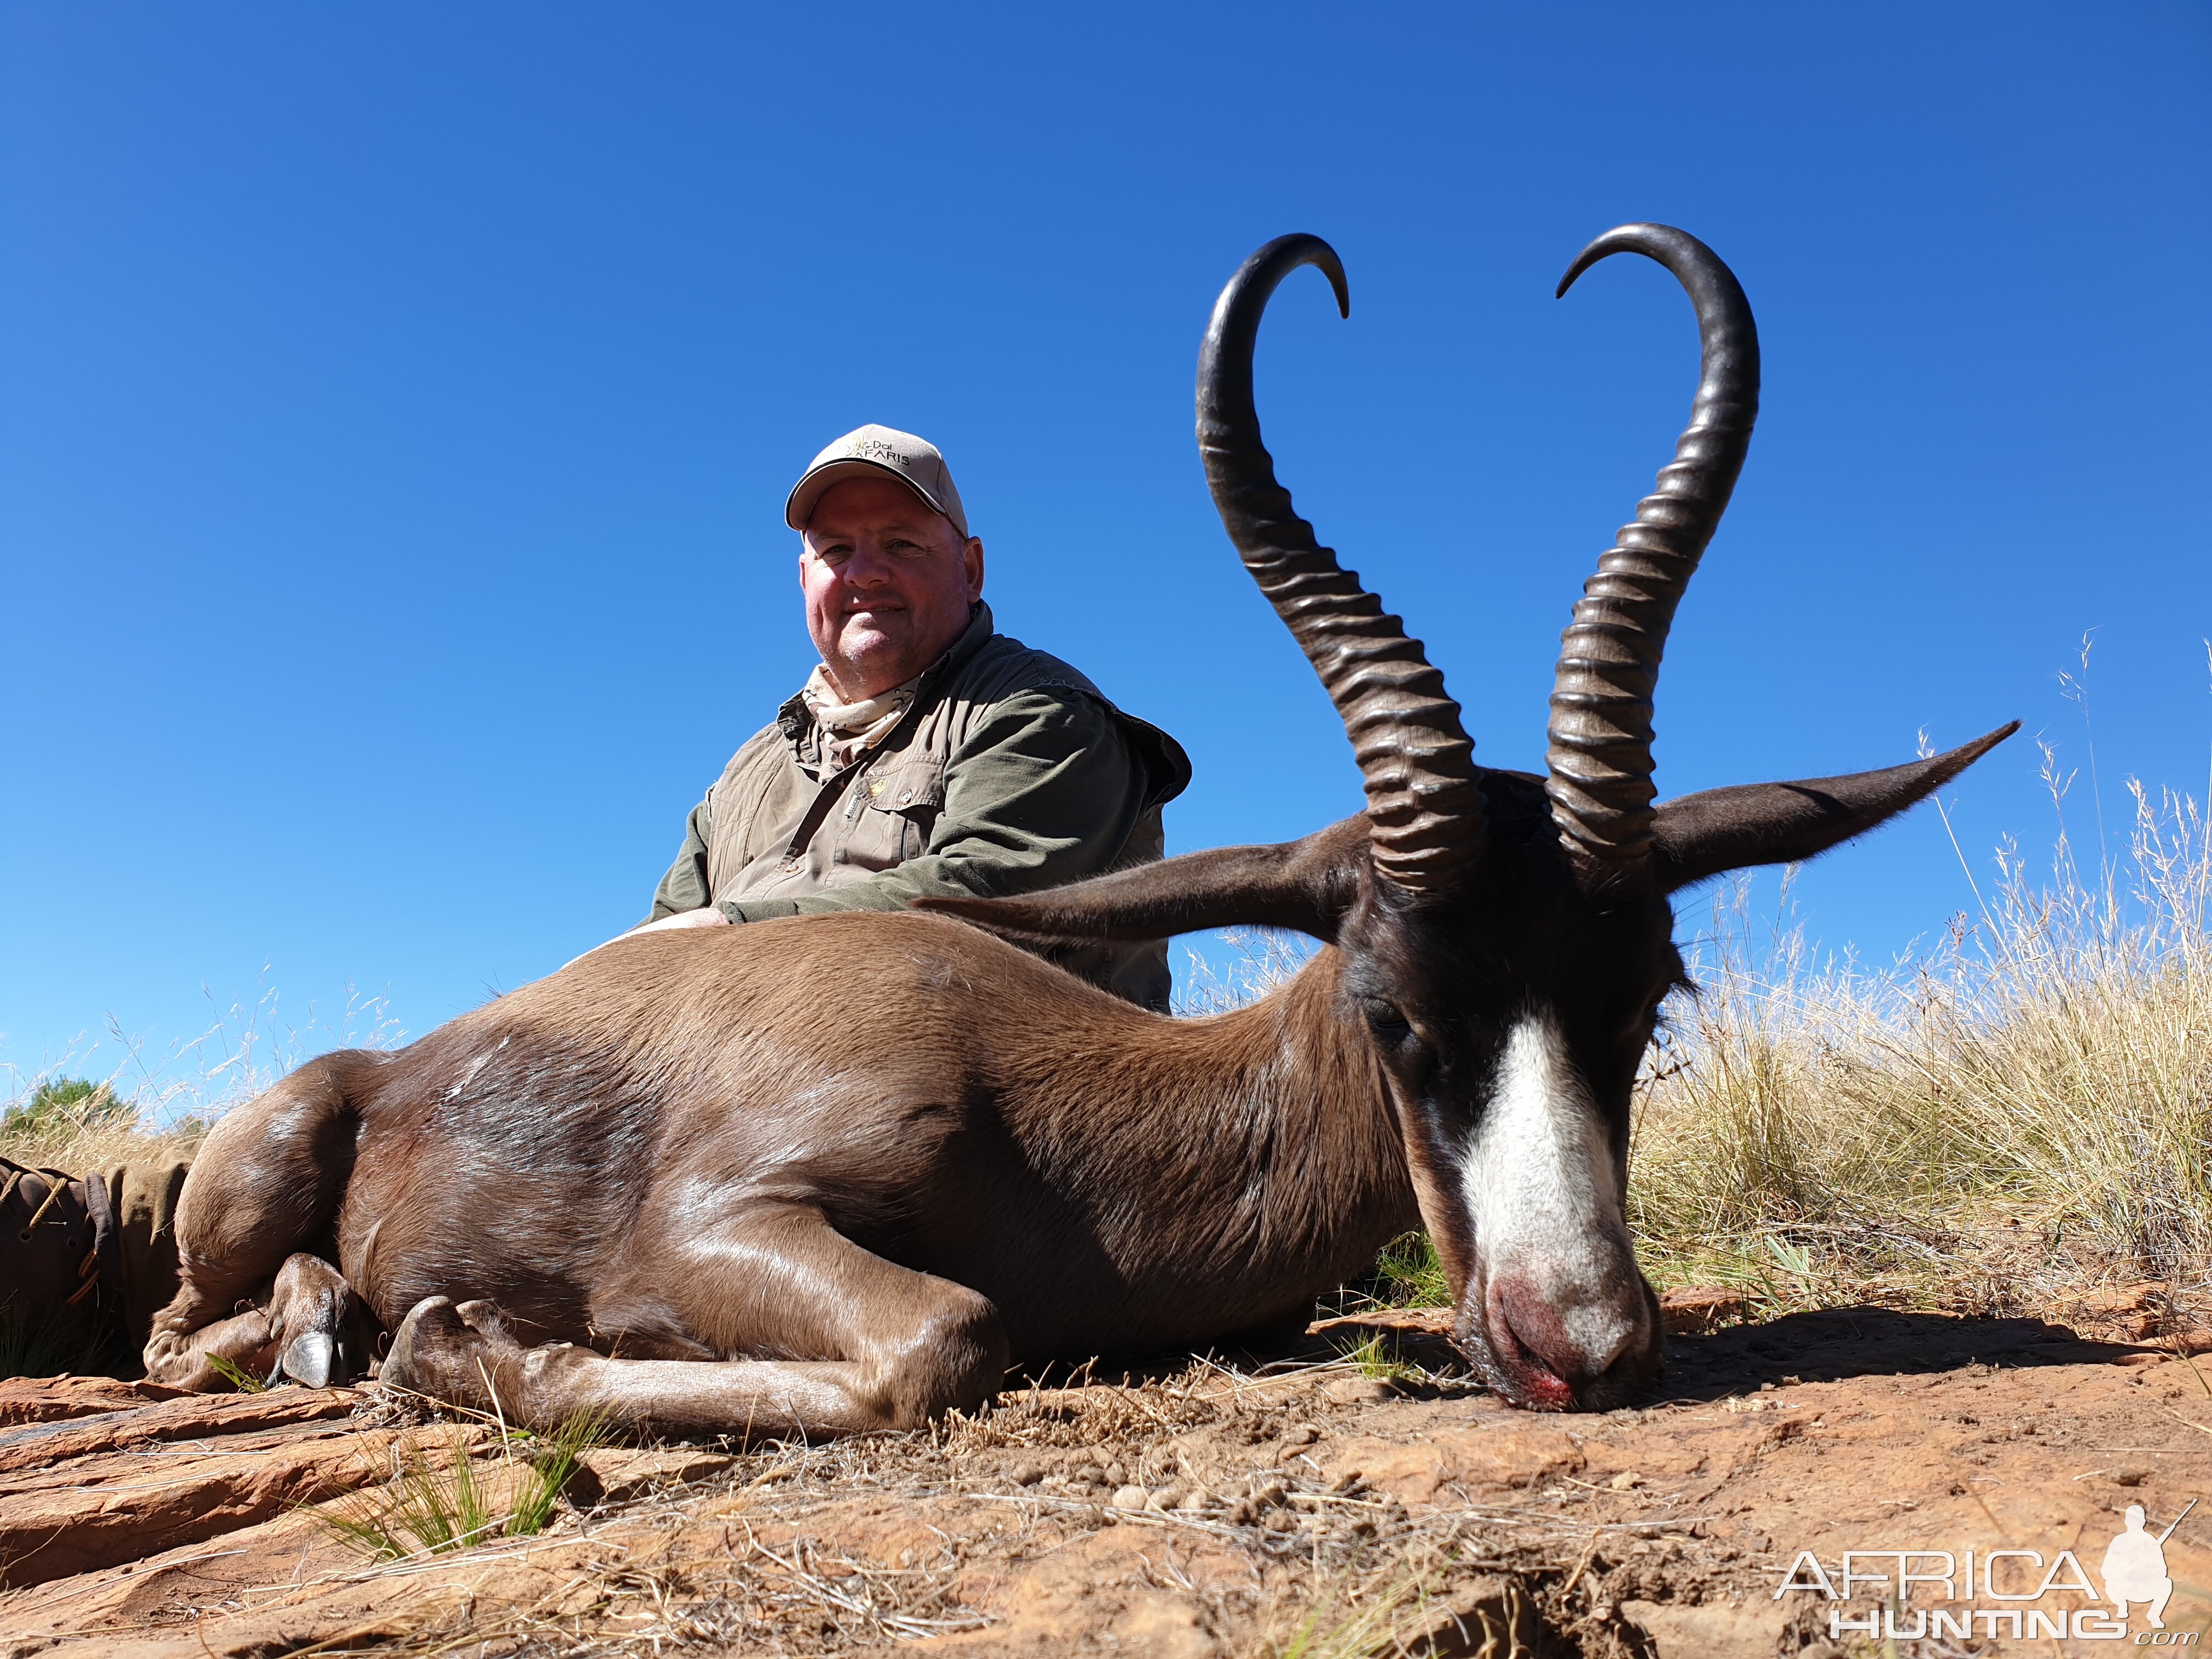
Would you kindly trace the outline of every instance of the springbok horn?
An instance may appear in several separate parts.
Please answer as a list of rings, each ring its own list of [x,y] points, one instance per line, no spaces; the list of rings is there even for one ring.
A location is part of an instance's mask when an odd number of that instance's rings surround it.
[[[1653,841],[1653,698],[1666,640],[1678,604],[1724,511],[1745,457],[1757,411],[1760,362],[1754,321],[1740,284],[1722,260],[1696,238],[1662,224],[1631,224],[1599,236],[1577,255],[1558,285],[1560,296],[1589,266],[1616,252],[1638,252],[1668,267],[1693,301],[1702,341],[1701,375],[1690,419],[1672,462],[1600,562],[1564,635],[1550,705],[1547,787],[1553,818],[1568,848],[1586,855],[1589,876],[1599,881],[1638,883],[1647,878]]]
[[[1250,573],[1312,663],[1344,723],[1364,781],[1373,863],[1378,873],[1401,890],[1438,889],[1479,858],[1484,843],[1483,798],[1460,712],[1417,641],[1316,539],[1311,526],[1297,515],[1261,441],[1251,385],[1257,328],[1269,297],[1281,281],[1299,266],[1313,264],[1328,276],[1343,316],[1349,316],[1346,277],[1335,251],[1317,237],[1295,234],[1273,240],[1247,258],[1218,297],[1202,345],[1197,382],[1197,431],[1209,487],[1225,528]]]

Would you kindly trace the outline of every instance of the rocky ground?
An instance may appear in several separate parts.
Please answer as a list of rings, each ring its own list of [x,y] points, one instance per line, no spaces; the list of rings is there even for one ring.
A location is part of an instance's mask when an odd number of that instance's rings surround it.
[[[721,1650],[833,1654],[915,1646],[990,1656],[1634,1655],[1685,1659],[1842,1652],[2087,1654],[2166,1644],[2212,1626],[2212,1359],[2193,1359],[2205,1333],[2163,1331],[2143,1300],[2110,1299],[2076,1331],[2034,1322],[1848,1309],[1698,1332],[1729,1307],[1678,1296],[1664,1399],[1646,1409],[1580,1419],[1515,1413],[1458,1378],[1435,1315],[1383,1312],[1317,1326],[1304,1353],[1274,1365],[1039,1380],[974,1422],[824,1447],[597,1449],[542,1532],[424,1552],[394,1518],[464,1456],[496,1516],[530,1474],[495,1426],[426,1420],[361,1389],[185,1397],[94,1378],[0,1383],[0,1652],[20,1656],[82,1644],[127,1656]],[[2163,1546],[2175,1591],[2161,1632],[2070,1588],[2076,1560],[2093,1589],[2128,1504],[2142,1505],[2154,1536],[2200,1497]],[[1897,1551],[1950,1552],[1954,1583],[1917,1585],[1896,1629],[1942,1611],[1928,1639],[1891,1641],[1881,1624]],[[1823,1593],[1854,1553],[1850,1601]],[[1917,1553],[1909,1571],[1939,1575],[1943,1559]]]

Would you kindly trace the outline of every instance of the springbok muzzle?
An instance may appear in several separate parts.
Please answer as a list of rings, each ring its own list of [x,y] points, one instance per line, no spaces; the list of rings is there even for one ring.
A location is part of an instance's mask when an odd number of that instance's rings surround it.
[[[1463,1293],[1454,1337],[1489,1386],[1514,1404],[1539,1410],[1603,1409],[1626,1403],[1650,1387],[1658,1370],[1662,1350],[1656,1302],[1636,1264],[1621,1206],[1621,1179],[1602,1121],[1550,1014],[1532,1014],[1516,1024],[1504,1045],[1488,1107],[1474,1131],[1462,1168],[1462,1194],[1474,1243],[1474,1270]]]

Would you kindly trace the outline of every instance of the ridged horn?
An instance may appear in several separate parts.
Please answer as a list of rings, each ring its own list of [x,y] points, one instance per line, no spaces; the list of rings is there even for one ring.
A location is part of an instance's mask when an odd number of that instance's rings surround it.
[[[1291,271],[1310,264],[1328,276],[1343,316],[1349,315],[1346,280],[1337,253],[1318,237],[1297,234],[1276,239],[1251,255],[1231,278],[1216,303],[1202,346],[1197,380],[1197,432],[1212,497],[1243,563],[1310,660],[1344,723],[1364,781],[1373,861],[1377,872],[1401,889],[1417,891],[1442,888],[1480,857],[1484,842],[1483,801],[1469,738],[1440,675],[1403,628],[1316,537],[1278,481],[1261,438],[1253,397],[1252,368],[1258,326],[1271,294]]]
[[[1554,821],[1567,845],[1585,855],[1597,880],[1633,882],[1648,871],[1653,841],[1653,699],[1664,647],[1675,610],[1729,500],[1747,448],[1757,412],[1759,362],[1755,323],[1741,288],[1725,264],[1697,238],[1666,225],[1632,223],[1599,236],[1577,256],[1557,287],[1561,296],[1589,266],[1617,252],[1639,252],[1668,267],[1688,293],[1698,319],[1702,371],[1689,422],[1674,455],[1589,581],[1562,640],[1548,723],[1547,791]]]

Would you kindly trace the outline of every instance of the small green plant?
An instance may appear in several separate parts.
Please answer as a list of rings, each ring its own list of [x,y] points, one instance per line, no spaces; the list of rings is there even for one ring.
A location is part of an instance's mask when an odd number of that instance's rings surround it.
[[[202,1356],[216,1373],[230,1382],[241,1393],[256,1394],[266,1391],[268,1383],[247,1372],[227,1357],[204,1350]]]
[[[315,1511],[325,1527],[372,1561],[389,1561],[465,1548],[495,1536],[529,1536],[543,1532],[587,1452],[604,1441],[606,1413],[580,1409],[569,1415],[550,1437],[514,1430],[502,1434],[508,1501],[498,1502],[494,1479],[477,1468],[466,1440],[458,1433],[449,1439],[442,1465],[417,1449],[400,1452],[396,1476],[383,1486],[356,1494]]]
[[[1277,1659],[1377,1659],[1393,1649],[1391,1623],[1405,1596],[1376,1598],[1360,1605],[1346,1606],[1332,1594],[1315,1602],[1280,1647],[1273,1650]]]
[[[1442,1564],[1401,1559],[1364,1584],[1357,1582],[1357,1568],[1349,1568],[1321,1587],[1297,1624],[1259,1650],[1268,1659],[1378,1659],[1410,1651],[1406,1639],[1427,1608],[1442,1573]]]
[[[1452,1300],[1448,1279],[1428,1234],[1416,1231],[1401,1235],[1386,1245],[1377,1257],[1371,1274],[1373,1299],[1381,1305],[1412,1308],[1448,1307]]]
[[[0,1113],[0,1134],[49,1135],[68,1130],[129,1126],[137,1117],[137,1108],[117,1096],[111,1085],[82,1079],[59,1079],[40,1083],[29,1097]]]
[[[1784,1272],[1799,1279],[1809,1281],[1814,1275],[1814,1268],[1809,1251],[1802,1246],[1790,1244],[1773,1234],[1767,1234],[1765,1240],[1769,1250]]]
[[[608,1414],[580,1408],[568,1416],[550,1439],[541,1440],[527,1457],[530,1472],[504,1528],[511,1535],[532,1535],[544,1530],[558,1500],[580,1467],[583,1455],[603,1442]]]
[[[504,1517],[495,1513],[465,1438],[457,1434],[450,1439],[443,1468],[418,1450],[402,1451],[396,1476],[386,1486],[360,1493],[318,1511],[320,1521],[338,1537],[373,1561],[398,1560],[416,1554],[447,1552],[479,1542],[496,1531]]]
[[[1419,1381],[1424,1375],[1420,1369],[1402,1360],[1395,1342],[1389,1341],[1378,1332],[1355,1345],[1340,1346],[1340,1356],[1356,1365],[1363,1376],[1389,1382]]]

